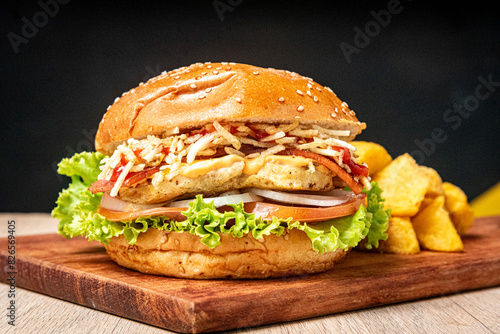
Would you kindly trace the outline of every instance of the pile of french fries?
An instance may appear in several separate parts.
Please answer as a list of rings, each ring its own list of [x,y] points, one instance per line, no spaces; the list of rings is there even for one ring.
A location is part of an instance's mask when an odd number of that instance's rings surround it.
[[[471,226],[474,220],[474,214],[465,194],[459,187],[447,182],[443,182],[440,176],[434,169],[418,165],[408,153],[399,156],[393,160],[385,148],[378,144],[371,142],[355,141],[350,143],[357,148],[356,153],[359,157],[361,162],[368,164],[372,180],[377,182],[382,189],[386,208],[391,208],[391,217],[388,230],[388,239],[380,243],[378,250],[385,253],[406,254],[417,254],[422,249],[434,251],[457,252],[464,250],[461,238]]]

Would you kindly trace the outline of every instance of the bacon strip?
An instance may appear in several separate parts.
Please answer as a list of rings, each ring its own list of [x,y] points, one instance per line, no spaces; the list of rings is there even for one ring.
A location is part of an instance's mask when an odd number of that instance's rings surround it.
[[[291,155],[300,156],[314,160],[321,164],[332,171],[344,181],[355,194],[361,193],[363,189],[363,185],[356,181],[353,176],[348,173],[334,161],[326,157],[309,151],[305,151],[297,149],[289,149],[279,152],[280,155]]]
[[[160,166],[153,167],[147,168],[139,172],[131,173],[128,174],[126,180],[123,182],[122,187],[129,187],[155,174],[160,170]],[[112,189],[116,181],[104,180],[98,180],[89,187],[89,191],[92,193],[104,192],[109,191]]]
[[[105,192],[110,191],[114,187],[115,181],[103,180],[97,180],[89,187],[89,191],[93,194],[101,192]]]

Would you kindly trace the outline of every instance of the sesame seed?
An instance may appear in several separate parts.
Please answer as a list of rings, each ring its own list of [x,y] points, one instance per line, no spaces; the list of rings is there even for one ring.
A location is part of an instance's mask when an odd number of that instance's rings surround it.
[[[206,88],[205,91],[207,93],[208,93],[213,89],[211,88]]]
[[[241,98],[237,97],[236,100],[237,102],[241,103],[242,102]]]
[[[199,96],[198,94],[198,99],[202,99],[207,97],[206,96],[205,94],[200,94]]]
[[[106,110],[109,110],[111,107],[111,105],[109,105]]]
[[[324,87],[325,89],[332,93],[334,92],[330,89],[332,88],[326,87]]]
[[[173,78],[176,79],[176,80],[180,78],[180,76],[178,75]]]
[[[201,75],[206,75],[208,73],[206,72],[202,72]]]
[[[231,70],[231,67],[227,67],[226,70],[229,71]]]
[[[300,90],[296,90],[297,93],[302,96],[303,94],[304,93]]]
[[[278,100],[278,102],[282,103],[286,100],[282,97],[280,97]]]
[[[254,71],[253,73],[254,75],[258,75],[260,73],[258,71]]]
[[[321,92],[322,91],[320,87],[318,86],[314,87],[317,88],[315,89]]]
[[[217,75],[217,74],[220,72],[216,70],[212,72],[214,73],[213,74]]]
[[[116,103],[119,99],[119,97],[115,98],[114,102]]]
[[[196,78],[195,76],[195,80],[197,80],[201,79],[201,76],[197,76]]]
[[[227,65],[229,63],[225,62],[221,62],[222,65]]]
[[[164,75],[168,72],[164,71],[160,73],[162,74],[163,75]]]
[[[308,89],[306,93],[306,94],[311,97],[312,95],[310,91]]]
[[[231,62],[230,61],[229,65],[233,66],[237,64],[235,62]]]
[[[313,97],[314,102],[317,102],[315,103],[319,102],[319,98],[316,96]]]
[[[198,88],[197,87],[193,82],[191,85],[190,83],[190,87],[194,89]]]
[[[311,83],[308,83],[307,85],[310,90],[313,86]]]
[[[296,119],[302,119],[300,118],[302,117],[298,116],[293,117]]]
[[[211,62],[205,62],[205,64],[211,64]]]
[[[210,65],[208,65],[207,68],[210,69],[213,67]]]
[[[336,118],[337,115],[334,113],[333,112],[330,116],[333,118]]]
[[[297,111],[301,112],[304,111],[304,106],[300,105],[297,109]]]
[[[221,70],[223,68],[221,67],[217,67],[216,70]]]

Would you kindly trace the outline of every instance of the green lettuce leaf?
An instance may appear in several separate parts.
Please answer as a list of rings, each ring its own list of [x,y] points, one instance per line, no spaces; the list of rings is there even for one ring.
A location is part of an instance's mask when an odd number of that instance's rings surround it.
[[[366,243],[365,246],[367,249],[378,248],[380,240],[387,240],[388,236],[386,232],[388,228],[390,216],[390,209],[384,210],[384,204],[385,200],[382,196],[382,190],[376,182],[371,182],[371,190],[365,191],[367,195],[367,216],[370,221],[369,230],[365,239]]]
[[[59,223],[58,227],[59,233],[68,238],[78,235],[83,235],[84,231],[78,230],[70,226],[76,216],[81,216],[86,214],[95,207],[95,203],[99,206],[101,194],[92,195],[87,189],[97,178],[100,172],[99,166],[101,161],[106,155],[95,152],[84,152],[75,154],[73,157],[63,159],[58,165],[58,174],[70,176],[72,181],[67,188],[60,193],[56,202],[57,206],[51,213],[54,218],[59,219]]]
[[[272,221],[264,220],[244,211],[243,203],[230,205],[235,211],[219,213],[212,202],[206,203],[200,194],[189,204],[189,209],[182,214],[188,218],[180,222],[159,216],[142,217],[133,221],[112,222],[96,212],[103,194],[91,194],[87,188],[98,179],[100,162],[105,156],[99,153],[83,152],[62,161],[59,165],[58,173],[71,177],[72,181],[68,188],[61,192],[51,215],[60,220],[58,228],[59,233],[67,238],[81,236],[107,244],[112,237],[123,235],[130,244],[135,244],[139,235],[151,228],[170,231],[191,233],[200,237],[202,243],[212,248],[220,245],[220,234],[227,234],[237,239],[250,233],[258,240],[269,234],[280,236],[288,229],[297,229],[303,231],[311,240],[313,249],[320,253],[353,247],[366,238],[368,247],[378,247],[378,241],[387,239],[388,212],[384,211],[380,188],[375,183],[367,194],[368,200],[367,207],[361,206],[355,214],[314,224],[307,224],[287,219],[278,219],[273,217]]]

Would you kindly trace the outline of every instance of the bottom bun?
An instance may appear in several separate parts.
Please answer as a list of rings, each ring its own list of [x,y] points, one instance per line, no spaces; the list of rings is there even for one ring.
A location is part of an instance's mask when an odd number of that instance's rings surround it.
[[[336,262],[341,260],[348,252],[341,249],[320,254],[313,250],[311,241],[304,232],[295,229],[289,230],[281,236],[269,235],[259,241],[250,234],[237,238],[225,234],[221,234],[221,244],[212,249],[202,243],[199,237],[187,232],[172,232],[153,229],[149,229],[144,233],[139,234],[136,245],[129,245],[124,236],[113,237],[106,247],[109,257],[120,265],[132,269],[148,274],[162,275],[181,278],[205,279],[226,278],[256,278],[283,277],[318,273],[331,269]]]

